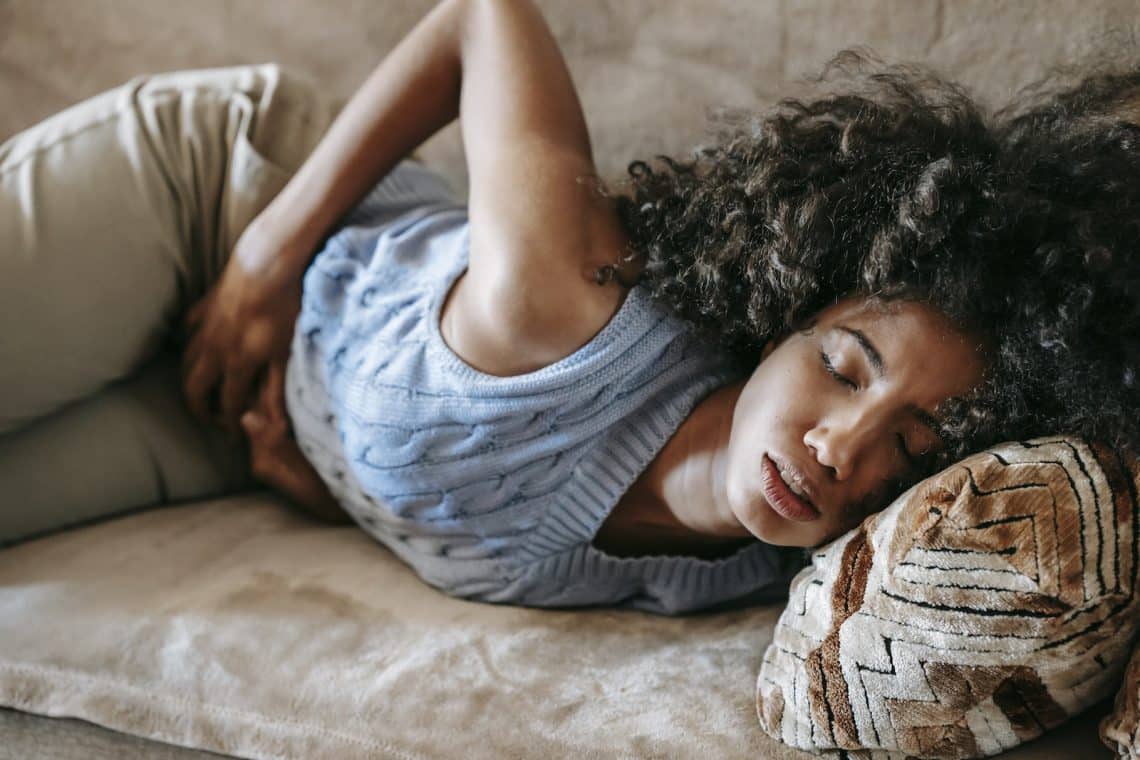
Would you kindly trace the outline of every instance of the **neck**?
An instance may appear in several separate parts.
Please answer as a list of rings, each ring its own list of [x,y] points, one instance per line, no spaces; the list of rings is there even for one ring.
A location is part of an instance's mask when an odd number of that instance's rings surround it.
[[[725,492],[726,472],[733,413],[745,381],[740,380],[716,390],[702,401],[684,421],[643,474],[638,483],[644,497],[657,504],[659,508],[654,510],[663,528],[674,528],[681,532],[694,532],[713,538],[743,538],[751,535],[730,512]]]

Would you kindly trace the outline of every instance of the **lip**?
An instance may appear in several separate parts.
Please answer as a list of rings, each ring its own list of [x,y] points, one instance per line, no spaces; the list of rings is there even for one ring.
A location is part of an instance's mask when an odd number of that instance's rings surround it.
[[[821,513],[813,505],[805,501],[790,490],[772,459],[765,453],[762,459],[763,478],[762,483],[762,490],[771,508],[782,516],[788,519],[801,522],[809,522],[821,518]],[[809,493],[814,493],[805,486]]]

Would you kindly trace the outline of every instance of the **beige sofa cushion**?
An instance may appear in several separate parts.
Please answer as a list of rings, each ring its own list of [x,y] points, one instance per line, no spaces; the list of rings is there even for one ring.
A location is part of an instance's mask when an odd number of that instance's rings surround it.
[[[782,605],[679,618],[608,609],[549,611],[461,601],[436,592],[356,526],[332,527],[309,520],[263,493],[149,511],[18,545],[0,552],[0,706],[51,716],[73,716],[130,734],[251,759],[360,760],[376,758],[558,758],[645,757],[790,760],[806,757],[763,734],[756,720],[752,696],[755,674]],[[44,755],[5,754],[7,740],[0,728],[0,758]]]
[[[813,563],[794,579],[789,602],[766,652],[757,685],[758,710],[764,729],[791,745],[811,750],[880,749],[889,757],[962,758],[992,755],[1038,736],[1111,694],[1118,684],[1138,625],[1136,463],[1126,463],[1116,451],[1067,439],[1042,439],[1005,444],[968,458],[919,484],[859,527],[815,553]]]

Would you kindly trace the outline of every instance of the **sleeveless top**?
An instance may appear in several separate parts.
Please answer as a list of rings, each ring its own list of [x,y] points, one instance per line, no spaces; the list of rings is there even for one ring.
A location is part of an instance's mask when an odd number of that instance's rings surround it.
[[[302,301],[286,371],[286,405],[298,444],[331,492],[358,525],[412,567],[424,581],[450,594],[479,601],[536,606],[614,605],[667,614],[783,598],[792,575],[803,566],[803,553],[756,541],[726,557],[712,560],[680,555],[614,557],[590,545],[602,522],[697,404],[712,391],[736,379],[727,364],[696,340],[691,326],[654,301],[642,286],[634,286],[611,321],[583,347],[553,364],[522,376],[502,377],[481,373],[452,352],[440,335],[439,318],[444,298],[468,264],[468,213],[437,174],[406,161],[381,181],[340,223],[305,272]]]

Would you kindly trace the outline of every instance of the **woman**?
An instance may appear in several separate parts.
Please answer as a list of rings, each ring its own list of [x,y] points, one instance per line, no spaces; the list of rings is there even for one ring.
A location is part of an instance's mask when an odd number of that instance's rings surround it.
[[[181,243],[209,240],[220,254],[233,253],[185,322],[192,334],[182,362],[187,403],[203,424],[211,419],[210,392],[218,393],[218,421],[249,436],[253,474],[317,513],[335,519],[343,511],[438,588],[476,600],[550,606],[615,603],[667,614],[780,594],[801,560],[794,550],[834,538],[941,462],[1004,431],[1032,430],[1014,403],[1031,383],[1010,383],[1005,316],[1041,317],[1052,301],[1018,313],[1008,285],[1026,272],[993,261],[996,200],[1016,174],[1002,154],[1003,132],[989,129],[969,99],[953,87],[905,70],[880,71],[808,103],[788,103],[734,130],[690,162],[631,166],[631,191],[616,195],[586,180],[596,175],[581,109],[556,46],[535,8],[527,3],[445,1],[426,17],[363,85],[296,172],[265,180],[249,198],[223,194],[221,232],[197,227],[207,204],[164,212],[166,225],[192,227]],[[461,113],[471,195],[466,210],[426,171],[400,159]],[[302,126],[263,117],[262,128],[322,130],[310,107]],[[40,150],[6,146],[9,176]],[[1019,250],[1038,251],[1019,231],[1009,241],[1011,263]],[[0,418],[10,424],[36,405],[27,403]],[[185,102],[205,89],[169,86]],[[177,187],[187,176],[170,172],[162,179]],[[274,174],[269,159],[252,173]],[[231,138],[237,163],[242,132]]]

